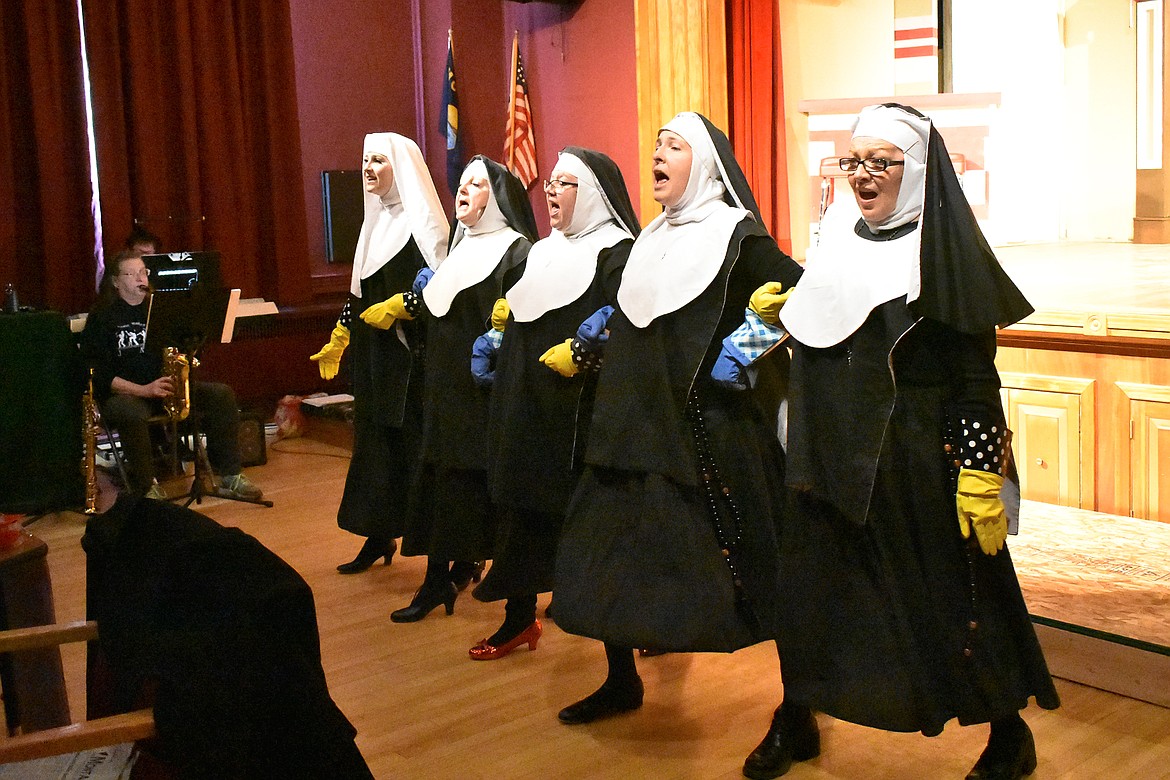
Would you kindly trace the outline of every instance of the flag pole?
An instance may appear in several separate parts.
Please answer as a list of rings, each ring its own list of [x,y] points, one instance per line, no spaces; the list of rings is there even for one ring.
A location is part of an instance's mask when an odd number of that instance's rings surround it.
[[[518,29],[514,33],[511,62],[509,99],[509,130],[511,134],[508,147],[508,169],[513,171],[515,148],[515,96],[518,53]]]

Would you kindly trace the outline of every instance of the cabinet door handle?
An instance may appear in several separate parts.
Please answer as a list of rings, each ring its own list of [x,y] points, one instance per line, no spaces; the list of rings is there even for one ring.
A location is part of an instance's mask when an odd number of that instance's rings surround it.
[[[1036,460],[1036,464],[1037,466],[1042,468],[1046,468],[1046,464],[1045,460],[1041,458],[1037,458]]]

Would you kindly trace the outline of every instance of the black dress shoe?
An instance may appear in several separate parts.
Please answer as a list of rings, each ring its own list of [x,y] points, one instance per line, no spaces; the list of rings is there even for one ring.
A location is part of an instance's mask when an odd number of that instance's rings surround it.
[[[1017,724],[1001,728],[994,725],[987,745],[974,767],[967,775],[967,780],[1017,780],[1033,773],[1037,765],[1037,757],[1033,735],[1025,722],[1020,718]]]
[[[775,712],[769,731],[763,740],[746,759],[743,768],[743,775],[754,780],[770,780],[787,773],[793,761],[803,761],[815,758],[820,754],[819,732],[813,712],[807,707],[782,704]]]
[[[643,702],[644,688],[640,678],[636,678],[636,684],[611,686],[608,681],[596,691],[583,699],[561,710],[557,718],[564,724],[573,725],[585,724],[614,715],[640,708]]]
[[[448,581],[436,582],[424,581],[423,585],[416,592],[409,606],[391,612],[391,621],[398,623],[416,622],[424,618],[434,609],[442,603],[448,616],[453,615],[454,605],[458,592],[454,584]]]
[[[481,561],[470,562],[460,561],[456,561],[452,566],[450,574],[451,581],[459,592],[465,590],[471,582],[480,583],[485,566],[485,562]]]
[[[396,542],[392,539],[388,541],[379,539],[367,538],[358,554],[352,561],[336,566],[338,572],[344,574],[360,573],[367,570],[380,558],[385,558],[385,564],[390,565],[393,556],[397,548]]]

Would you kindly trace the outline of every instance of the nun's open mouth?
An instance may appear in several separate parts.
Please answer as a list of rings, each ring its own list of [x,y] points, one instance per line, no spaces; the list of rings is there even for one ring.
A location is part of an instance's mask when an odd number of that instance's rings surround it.
[[[655,184],[663,183],[668,182],[670,178],[665,171],[656,169],[652,171],[652,173],[654,178]]]
[[[875,191],[864,189],[858,189],[856,193],[858,198],[864,201],[869,201],[875,199],[879,194]]]

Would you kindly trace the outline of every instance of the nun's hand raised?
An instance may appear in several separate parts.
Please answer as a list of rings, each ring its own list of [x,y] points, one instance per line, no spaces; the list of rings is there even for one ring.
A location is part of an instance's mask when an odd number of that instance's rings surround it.
[[[572,339],[568,339],[564,342],[556,345],[541,355],[539,359],[544,365],[565,377],[573,377],[580,371],[579,366],[574,360],[574,356],[572,348]]]
[[[403,294],[399,293],[380,303],[374,304],[363,311],[360,316],[362,320],[371,326],[379,329],[386,330],[393,326],[394,322],[399,319],[410,320],[414,317],[407,311]]]
[[[758,314],[763,321],[770,325],[776,325],[779,321],[779,315],[781,310],[791,293],[792,288],[784,291],[782,282],[768,282],[757,289],[752,295],[749,302],[749,307]]]
[[[506,298],[501,297],[494,303],[490,319],[490,325],[492,329],[500,332],[504,331],[510,312],[510,307]]]

